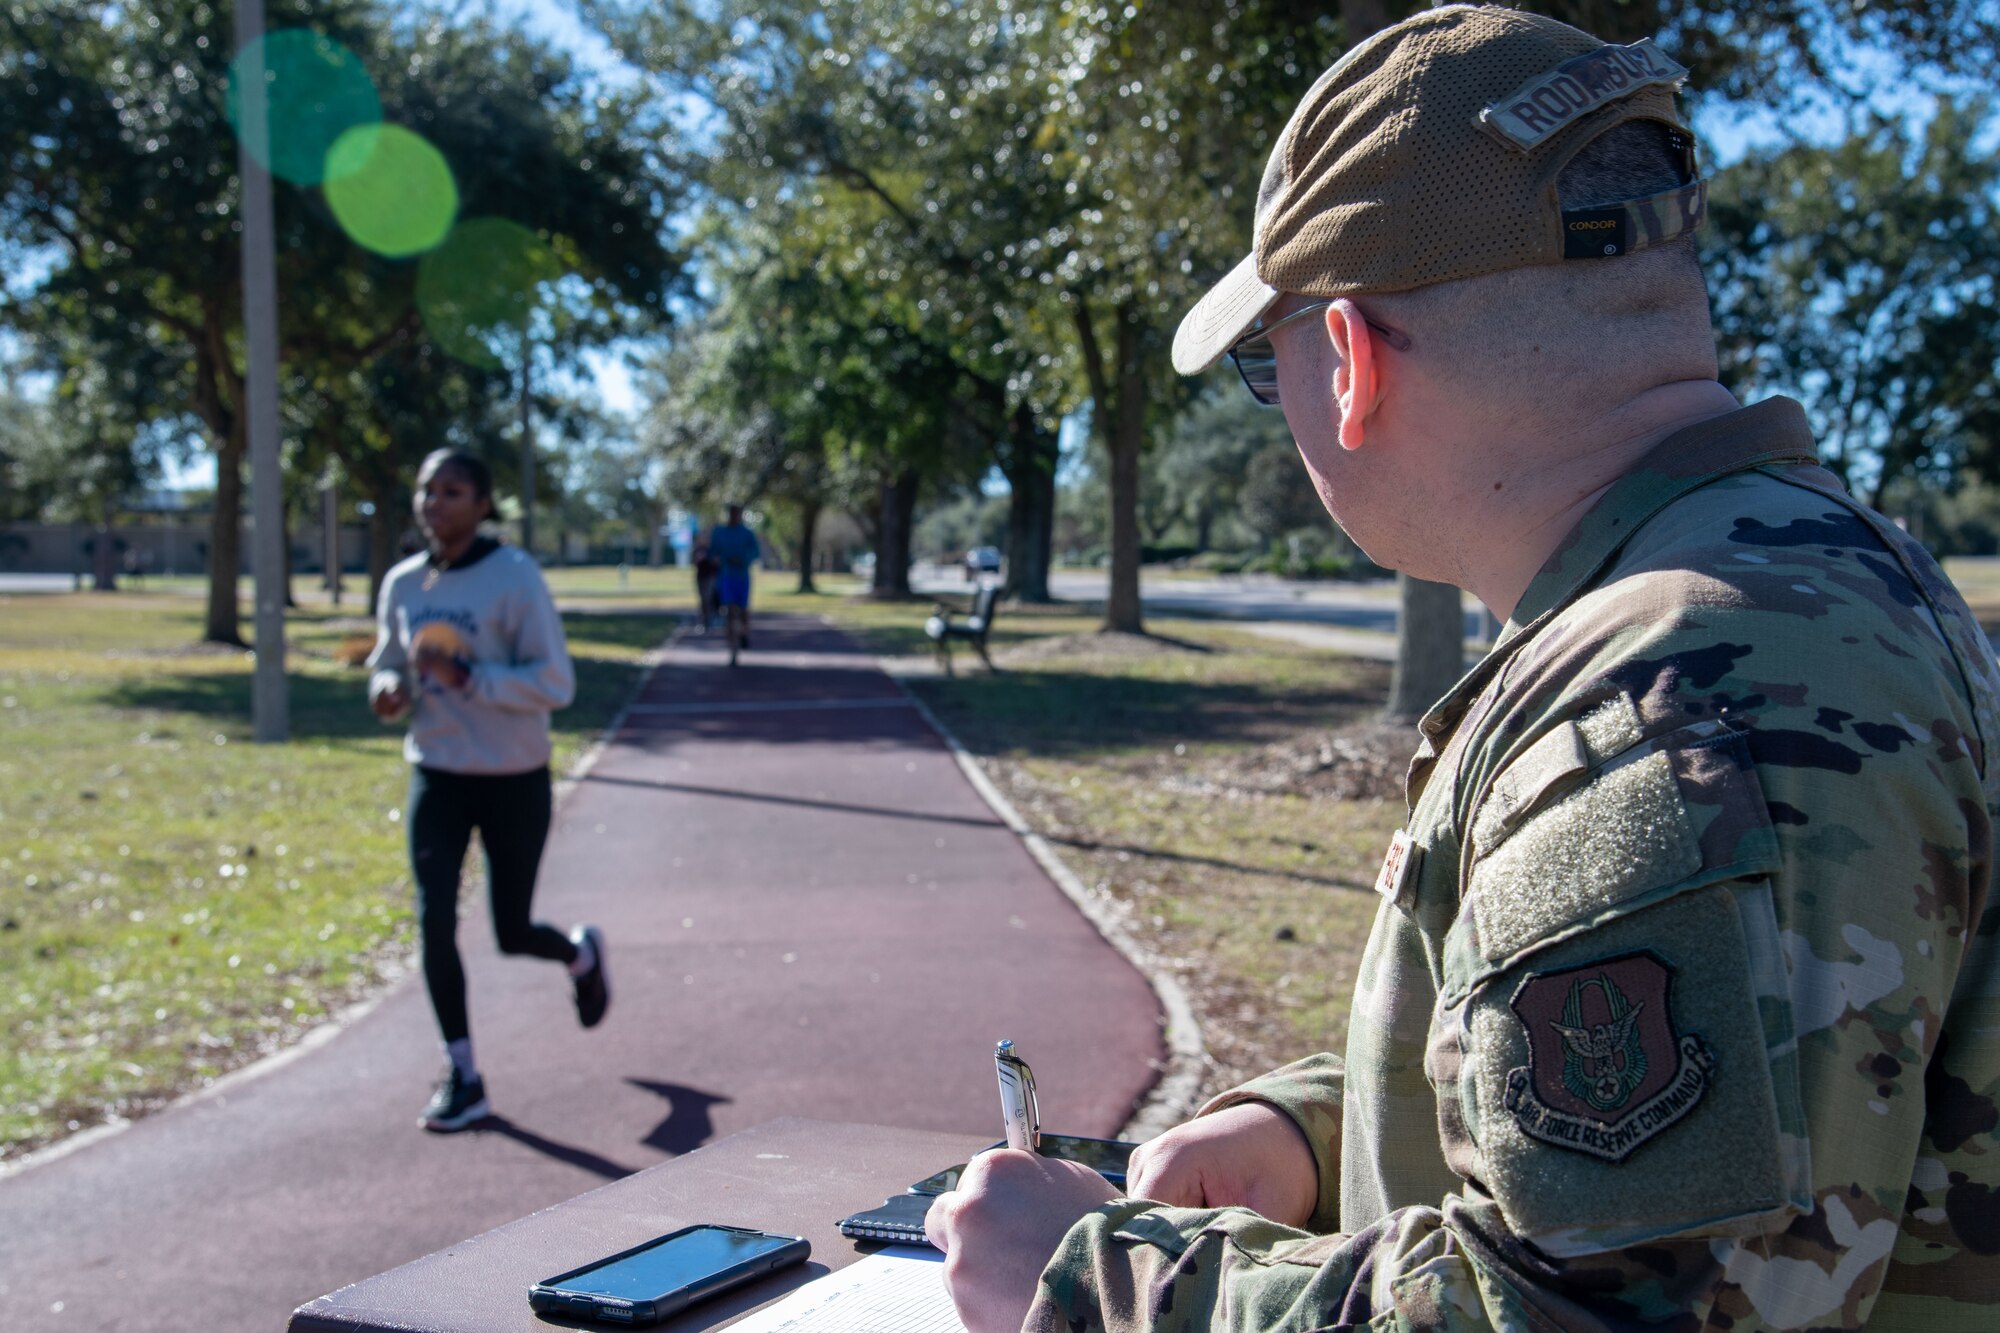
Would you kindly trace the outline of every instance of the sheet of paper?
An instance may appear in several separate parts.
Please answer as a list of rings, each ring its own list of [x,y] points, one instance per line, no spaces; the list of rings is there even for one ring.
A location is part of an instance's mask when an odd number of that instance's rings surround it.
[[[965,1333],[943,1281],[944,1256],[937,1251],[898,1247],[871,1255],[798,1289],[785,1299],[730,1326],[729,1333],[889,1333]]]

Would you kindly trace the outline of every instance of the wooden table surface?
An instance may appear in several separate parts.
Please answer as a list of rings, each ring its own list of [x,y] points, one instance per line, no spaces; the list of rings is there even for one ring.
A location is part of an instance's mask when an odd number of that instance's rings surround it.
[[[310,1302],[293,1312],[289,1333],[544,1333],[552,1327],[604,1328],[533,1314],[525,1296],[530,1284],[694,1223],[722,1223],[807,1237],[813,1249],[806,1264],[697,1306],[657,1327],[671,1332],[718,1328],[879,1247],[843,1238],[834,1225],[840,1217],[870,1207],[939,1169],[958,1163],[993,1141],[990,1135],[961,1135],[785,1118],[760,1125]]]

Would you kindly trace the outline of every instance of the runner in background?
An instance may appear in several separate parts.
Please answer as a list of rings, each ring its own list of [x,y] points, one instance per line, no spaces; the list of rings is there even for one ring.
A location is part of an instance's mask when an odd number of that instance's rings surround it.
[[[710,629],[718,609],[716,582],[719,564],[710,549],[707,537],[698,538],[692,554],[701,623],[704,634]]]
[[[727,509],[727,521],[710,532],[707,549],[719,565],[716,583],[716,595],[724,610],[731,665],[735,664],[738,651],[749,647],[751,565],[760,559],[758,539],[742,522],[743,506],[731,503]]]
[[[449,1063],[419,1123],[429,1131],[460,1131],[492,1113],[470,1040],[464,971],[455,940],[461,872],[471,834],[478,829],[488,871],[489,904],[499,949],[561,962],[570,970],[579,1020],[586,1029],[602,1020],[609,998],[603,939],[596,926],[580,925],[567,935],[531,918],[530,907],[552,812],[549,714],[572,700],[574,677],[560,620],[541,574],[531,557],[478,532],[493,510],[489,469],[475,456],[440,449],[426,457],[418,475],[414,508],[429,549],[396,565],[381,586],[377,645],[368,660],[370,707],[383,721],[409,720],[404,750],[413,770],[405,821],[417,894],[425,977]]]

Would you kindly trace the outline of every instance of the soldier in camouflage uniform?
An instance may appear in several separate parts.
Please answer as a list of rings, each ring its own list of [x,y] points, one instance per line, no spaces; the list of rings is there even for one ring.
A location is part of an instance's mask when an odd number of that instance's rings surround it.
[[[1801,408],[1783,398],[1740,409],[1711,378],[1602,361],[1606,389],[1630,384],[1633,431],[1567,454],[1582,490],[1560,526],[1504,523],[1508,504],[1531,505],[1548,467],[1508,470],[1487,443],[1426,446],[1478,411],[1430,394],[1422,358],[1451,349],[1452,288],[1591,270],[1576,293],[1661,271],[1666,244],[1700,217],[1698,180],[1623,201],[1565,208],[1552,184],[1581,146],[1633,121],[1664,125],[1670,154],[1685,146],[1671,100],[1678,69],[1648,43],[1616,49],[1548,19],[1456,6],[1421,14],[1352,52],[1310,91],[1281,137],[1259,196],[1255,253],[1188,316],[1174,353],[1186,373],[1232,353],[1253,393],[1283,405],[1327,505],[1368,549],[1427,576],[1457,574],[1509,620],[1493,652],[1425,717],[1408,784],[1411,819],[1385,860],[1343,1060],[1315,1055],[1228,1093],[1135,1155],[1128,1199],[1078,1169],[1003,1150],[983,1157],[929,1216],[967,1327],[1066,1330],[1535,1329],[2000,1329],[2000,974],[1992,909],[2000,685],[1987,639],[1929,556],[1822,470]],[[1475,478],[1368,473],[1364,456],[1430,447]],[[1472,197],[1455,204],[1423,184],[1442,172]],[[1477,549],[1486,565],[1451,569],[1455,548]]]

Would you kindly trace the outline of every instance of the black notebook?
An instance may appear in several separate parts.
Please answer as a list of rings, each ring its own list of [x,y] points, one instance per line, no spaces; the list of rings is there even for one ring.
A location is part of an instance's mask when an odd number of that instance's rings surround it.
[[[934,1196],[955,1189],[966,1166],[961,1162],[911,1185],[905,1194],[887,1199],[881,1206],[843,1218],[836,1224],[841,1233],[849,1238],[928,1246],[923,1223]],[[1079,1162],[1092,1168],[1123,1190],[1127,1163],[1137,1143],[1051,1134],[1043,1134],[1036,1150],[1043,1157]],[[991,1144],[990,1148],[1005,1147],[1005,1140]]]
[[[843,1218],[836,1224],[841,1233],[851,1238],[924,1246],[929,1244],[925,1235],[925,1217],[935,1195],[927,1194],[904,1194],[887,1199],[881,1206]]]

